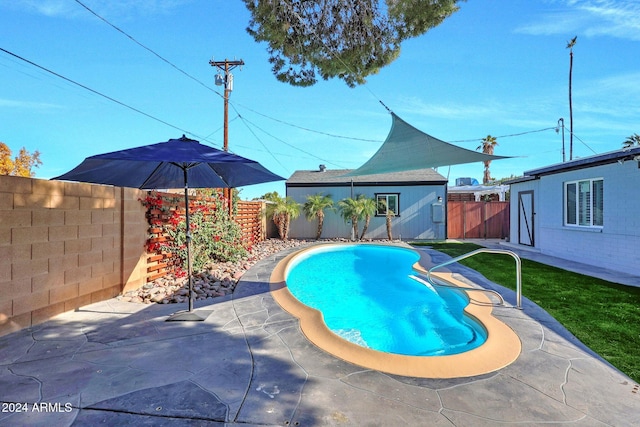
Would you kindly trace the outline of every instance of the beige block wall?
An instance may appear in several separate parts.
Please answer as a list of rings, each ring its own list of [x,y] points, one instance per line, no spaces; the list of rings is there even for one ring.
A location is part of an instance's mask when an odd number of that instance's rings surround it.
[[[144,191],[99,185],[53,181],[0,175],[0,336],[47,320],[56,315],[90,303],[110,298],[126,290],[139,288],[146,281],[146,256],[144,248],[148,226],[145,216],[145,209],[139,201],[145,195]]]

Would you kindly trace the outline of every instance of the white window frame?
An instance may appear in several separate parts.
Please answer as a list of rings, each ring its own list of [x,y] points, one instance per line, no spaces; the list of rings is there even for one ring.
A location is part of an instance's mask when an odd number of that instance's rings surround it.
[[[604,178],[590,178],[564,182],[564,195],[563,199],[564,207],[564,225],[568,227],[586,228],[593,229],[602,229],[604,224]],[[570,196],[576,200],[569,200]],[[571,186],[573,191],[570,191]]]

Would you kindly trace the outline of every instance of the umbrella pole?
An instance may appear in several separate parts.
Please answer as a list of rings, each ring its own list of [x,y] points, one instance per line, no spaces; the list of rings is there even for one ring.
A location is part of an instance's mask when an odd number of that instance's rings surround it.
[[[188,179],[187,168],[183,167],[185,186],[185,215],[186,233],[187,259],[188,289],[188,311],[183,311],[172,314],[166,321],[202,321],[206,319],[211,312],[212,311],[203,311],[203,316],[193,310],[193,286],[192,275],[191,256],[190,252],[191,246],[191,235],[189,209],[188,186]]]
[[[185,177],[185,207],[186,211],[185,215],[186,219],[186,234],[187,256],[187,263],[188,285],[189,290],[188,305],[188,311],[191,312],[193,311],[193,286],[192,275],[191,256],[190,252],[192,239],[190,226],[189,205],[188,192],[187,175],[186,168],[184,173]]]

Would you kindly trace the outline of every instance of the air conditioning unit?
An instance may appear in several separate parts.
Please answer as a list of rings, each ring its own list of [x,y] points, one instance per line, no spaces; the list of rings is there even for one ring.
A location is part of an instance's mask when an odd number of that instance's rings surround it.
[[[456,186],[470,186],[479,185],[478,181],[474,178],[468,177],[464,177],[460,178],[457,178],[455,182],[456,182]]]

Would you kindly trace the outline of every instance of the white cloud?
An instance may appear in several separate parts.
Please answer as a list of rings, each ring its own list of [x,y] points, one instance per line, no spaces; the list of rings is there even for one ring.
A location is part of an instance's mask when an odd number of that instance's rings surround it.
[[[549,112],[559,107],[544,96],[523,99],[521,98],[511,101],[484,100],[480,103],[458,102],[449,102],[445,104],[437,103],[428,103],[417,97],[404,98],[401,103],[403,111],[432,119],[450,120],[467,123],[476,123],[495,122],[497,117],[504,126],[510,126],[527,130],[544,128],[554,126],[554,121],[548,122]]]
[[[476,105],[465,103],[464,104],[451,102],[447,103],[428,103],[417,97],[407,97],[402,99],[399,105],[402,105],[402,110],[419,115],[434,118],[453,120],[470,119],[474,119],[486,117],[494,117],[497,112],[503,108],[485,101],[481,104]]]
[[[585,87],[574,87],[575,100],[574,109],[579,112],[592,115],[595,121],[599,118],[616,122],[621,121],[627,125],[631,122],[637,122],[640,115],[640,107],[636,101],[640,95],[640,72],[632,72],[597,79],[585,83]]]
[[[49,109],[58,109],[62,107],[54,104],[35,102],[13,100],[0,98],[0,108],[26,109],[36,109],[40,110]]]
[[[553,11],[538,16],[536,20],[521,26],[515,30],[520,33],[535,35],[549,35],[579,33],[589,37],[596,36],[605,36],[640,41],[640,3],[635,0],[565,0],[557,3],[564,4]]]

